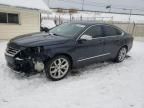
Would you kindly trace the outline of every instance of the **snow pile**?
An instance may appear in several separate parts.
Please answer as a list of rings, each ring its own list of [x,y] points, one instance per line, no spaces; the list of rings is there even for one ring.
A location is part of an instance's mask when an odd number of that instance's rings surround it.
[[[20,7],[28,8],[33,9],[37,9],[41,10],[50,11],[50,10],[43,0],[0,0],[0,4],[5,5],[13,6]]]
[[[46,27],[50,29],[51,28],[55,27],[56,26],[53,20],[51,20],[43,19],[41,23],[42,28],[43,27]]]
[[[29,78],[23,78],[18,75],[14,74],[11,70],[8,69],[5,63],[4,53],[6,42],[0,42],[0,72],[0,108],[144,108],[144,50],[144,42],[134,42],[134,46],[132,50],[129,54],[132,57],[128,57],[124,62],[116,64],[109,62],[101,63],[97,64],[81,69],[79,69],[77,73],[69,75],[66,79],[57,82],[53,82],[46,79],[44,75],[36,75]]]

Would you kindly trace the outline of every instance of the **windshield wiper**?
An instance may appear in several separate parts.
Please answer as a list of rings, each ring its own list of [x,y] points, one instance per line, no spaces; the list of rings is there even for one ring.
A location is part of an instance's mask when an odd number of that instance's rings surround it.
[[[54,33],[48,33],[51,35],[60,36],[58,34]]]
[[[51,35],[64,37],[65,36],[55,33],[48,33]]]

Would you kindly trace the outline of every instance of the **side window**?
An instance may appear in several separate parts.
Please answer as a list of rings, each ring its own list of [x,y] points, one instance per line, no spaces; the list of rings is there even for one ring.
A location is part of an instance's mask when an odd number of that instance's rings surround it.
[[[121,31],[113,27],[109,26],[103,26],[104,30],[105,37],[106,36],[112,36],[121,35],[123,33]]]
[[[87,30],[84,34],[85,35],[89,35],[93,37],[94,38],[98,37],[102,37],[103,35],[101,26],[96,25],[98,26],[93,26]]]

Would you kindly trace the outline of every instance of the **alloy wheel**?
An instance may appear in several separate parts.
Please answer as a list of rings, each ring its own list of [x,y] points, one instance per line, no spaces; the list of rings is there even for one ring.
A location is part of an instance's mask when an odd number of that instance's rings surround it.
[[[49,73],[52,78],[59,79],[65,76],[67,73],[69,69],[69,61],[67,59],[63,58],[58,58],[56,59],[52,62],[50,66],[50,71],[49,69],[50,73]]]
[[[120,49],[122,50],[119,51],[118,59],[120,62],[124,60],[126,56],[127,52],[126,48],[124,47]]]

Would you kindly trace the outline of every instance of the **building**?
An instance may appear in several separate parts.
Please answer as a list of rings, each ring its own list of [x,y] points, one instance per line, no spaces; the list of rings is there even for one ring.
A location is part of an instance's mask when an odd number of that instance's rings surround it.
[[[31,33],[36,32],[40,32],[40,23],[41,17],[40,19],[41,13],[46,12],[44,13],[50,12],[50,11],[47,5],[41,0],[0,0],[0,39],[9,39],[19,35]]]

